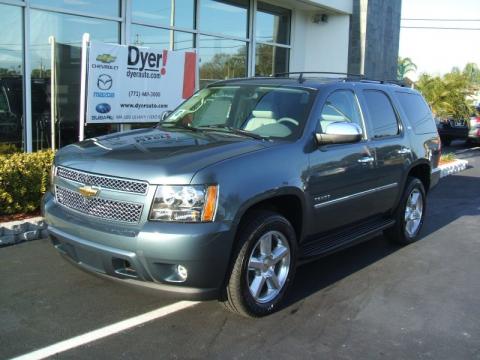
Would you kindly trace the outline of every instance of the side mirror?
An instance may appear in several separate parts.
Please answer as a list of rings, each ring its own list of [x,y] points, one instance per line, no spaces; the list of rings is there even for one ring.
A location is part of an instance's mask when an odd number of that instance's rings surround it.
[[[161,117],[161,121],[165,120],[172,112],[173,111],[166,111],[162,113]]]
[[[323,133],[316,133],[315,136],[318,144],[320,145],[333,144],[352,143],[360,141],[362,138],[362,130],[358,124],[347,122],[333,122],[327,126]]]

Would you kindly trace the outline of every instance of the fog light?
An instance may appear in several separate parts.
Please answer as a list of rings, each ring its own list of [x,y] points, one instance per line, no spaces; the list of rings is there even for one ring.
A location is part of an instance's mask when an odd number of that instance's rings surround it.
[[[185,281],[187,279],[188,273],[187,268],[182,265],[177,265],[176,270],[177,275],[180,277],[181,281]]]

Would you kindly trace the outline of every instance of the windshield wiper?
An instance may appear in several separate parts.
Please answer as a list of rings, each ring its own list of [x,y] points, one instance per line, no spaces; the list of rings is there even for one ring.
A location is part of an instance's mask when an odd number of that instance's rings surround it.
[[[268,139],[268,137],[262,136],[260,135],[247,130],[240,129],[233,127],[221,124],[215,124],[213,125],[198,126],[197,129],[210,129],[221,130],[225,130],[232,133],[249,137],[259,140],[263,140]]]
[[[183,129],[192,131],[196,132],[200,131],[200,129],[196,127],[189,126],[181,123],[172,123],[174,122],[166,123],[160,122],[155,126],[159,127],[168,128],[172,128]]]

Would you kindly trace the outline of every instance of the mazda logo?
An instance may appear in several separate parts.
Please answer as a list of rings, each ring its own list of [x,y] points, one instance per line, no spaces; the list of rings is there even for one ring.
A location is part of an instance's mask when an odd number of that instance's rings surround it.
[[[104,74],[102,74],[98,77],[97,82],[97,87],[101,90],[110,90],[113,84],[112,78],[110,75]]]

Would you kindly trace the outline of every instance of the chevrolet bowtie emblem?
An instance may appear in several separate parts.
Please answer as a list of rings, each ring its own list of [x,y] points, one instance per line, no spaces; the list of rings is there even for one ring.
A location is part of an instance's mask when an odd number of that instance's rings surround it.
[[[101,190],[92,187],[90,186],[83,186],[77,189],[84,197],[91,197],[96,196],[99,192]]]

